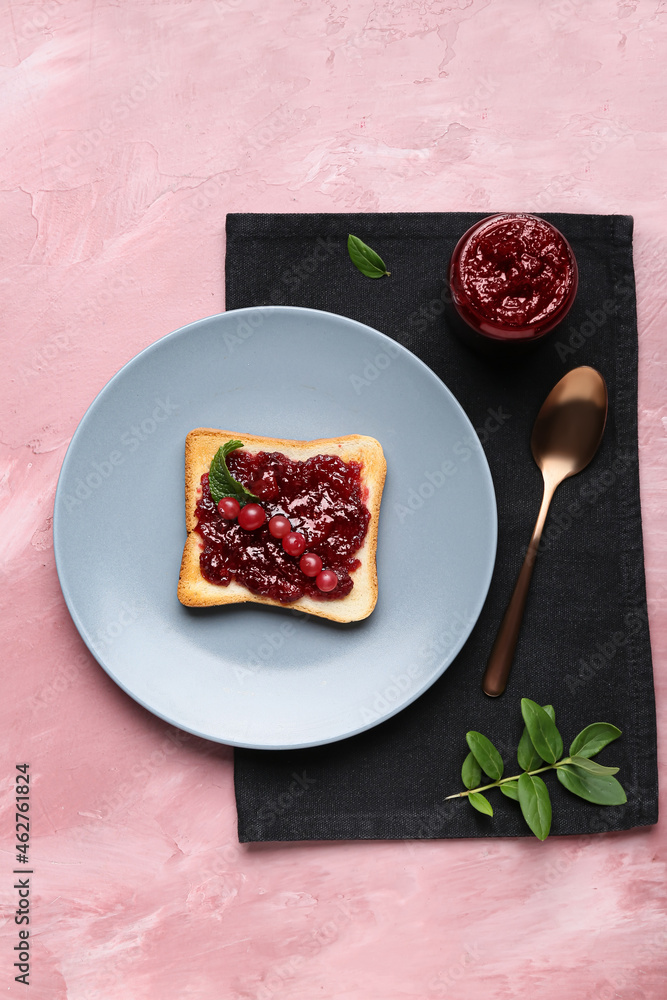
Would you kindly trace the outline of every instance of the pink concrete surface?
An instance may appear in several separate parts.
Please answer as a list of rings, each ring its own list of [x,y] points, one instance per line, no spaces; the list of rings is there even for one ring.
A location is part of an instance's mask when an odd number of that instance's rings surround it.
[[[656,999],[666,996],[665,824],[648,830],[575,839],[241,846],[236,842],[231,750],[180,733],[148,714],[117,688],[87,653],[64,606],[54,566],[51,519],[56,478],[70,437],[90,401],[122,364],[151,342],[189,321],[223,310],[224,219],[228,211],[554,210],[634,214],[640,339],[641,472],[649,601],[661,733],[667,717],[665,470],[666,287],[667,5],[664,0],[357,0],[211,0],[12,2],[0,6],[2,327],[0,489],[2,811],[0,817],[3,993],[43,1000],[164,1000],[193,997],[215,1000],[415,1000],[423,998]],[[29,760],[32,773],[31,988],[14,981],[14,764]]]

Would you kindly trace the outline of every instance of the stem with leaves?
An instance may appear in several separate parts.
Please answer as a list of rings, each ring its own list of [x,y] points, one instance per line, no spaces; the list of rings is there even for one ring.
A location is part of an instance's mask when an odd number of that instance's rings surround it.
[[[601,765],[591,759],[605,746],[620,736],[622,731],[608,723],[595,723],[582,730],[571,744],[568,756],[563,757],[563,741],[555,723],[555,712],[551,705],[541,706],[525,697],[520,703],[525,726],[517,751],[518,764],[523,773],[503,778],[504,764],[498,751],[484,735],[475,731],[467,732],[466,738],[470,751],[464,761],[461,774],[466,790],[446,798],[466,798],[477,811],[493,817],[493,808],[483,792],[496,787],[508,798],[518,801],[525,820],[533,833],[542,841],[550,832],[552,813],[548,788],[539,774],[555,770],[561,784],[572,793],[590,802],[601,805],[619,805],[626,802],[625,791],[613,775],[620,769]],[[491,779],[490,783],[480,785],[482,772]]]

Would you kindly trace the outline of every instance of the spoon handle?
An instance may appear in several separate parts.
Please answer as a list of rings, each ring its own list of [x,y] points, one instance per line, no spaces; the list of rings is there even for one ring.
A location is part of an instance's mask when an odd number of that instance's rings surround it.
[[[545,480],[542,503],[531,539],[511,598],[498,632],[490,655],[482,682],[482,689],[489,697],[499,697],[504,691],[507,684],[514,656],[535,561],[549,506],[558,483]]]

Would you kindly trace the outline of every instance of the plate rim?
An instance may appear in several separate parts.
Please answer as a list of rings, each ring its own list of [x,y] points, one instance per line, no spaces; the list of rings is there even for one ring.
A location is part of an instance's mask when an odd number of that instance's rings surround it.
[[[107,381],[88,404],[73,433],[65,453],[58,476],[53,507],[53,531],[54,559],[60,588],[69,613],[80,637],[91,655],[111,680],[135,702],[156,717],[180,730],[217,744],[253,750],[297,750],[332,744],[359,735],[387,721],[411,705],[439,680],[456,658],[477,624],[491,585],[497,556],[498,534],[498,516],[495,489],[487,457],[472,423],[460,402],[442,379],[411,350],[381,331],[357,320],[339,313],[307,307],[286,305],[244,306],[206,316],[173,330],[147,345],[122,365]],[[246,742],[214,736],[178,721],[153,707],[128,688],[92,647],[87,637],[88,630],[81,619],[64,578],[65,573],[59,526],[65,478],[69,461],[88,420],[123,374],[147,355],[162,348],[170,340],[187,336],[200,327],[205,327],[230,317],[258,314],[292,313],[311,315],[345,323],[355,328],[361,328],[405,355],[446,395],[474,434],[473,444],[479,458],[493,515],[492,524],[492,543],[487,554],[486,580],[462,637],[451,648],[434,673],[406,699],[375,719],[348,732],[323,739],[281,744]]]

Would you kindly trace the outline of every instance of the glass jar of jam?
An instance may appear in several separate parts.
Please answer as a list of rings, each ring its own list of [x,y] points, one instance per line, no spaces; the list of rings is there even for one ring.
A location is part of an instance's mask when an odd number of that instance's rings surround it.
[[[535,343],[562,322],[574,301],[578,283],[578,271],[573,251],[564,236],[546,220],[526,213],[506,213],[488,217],[475,224],[461,237],[452,255],[448,276],[451,299],[450,318],[458,335],[469,344],[497,355]]]

